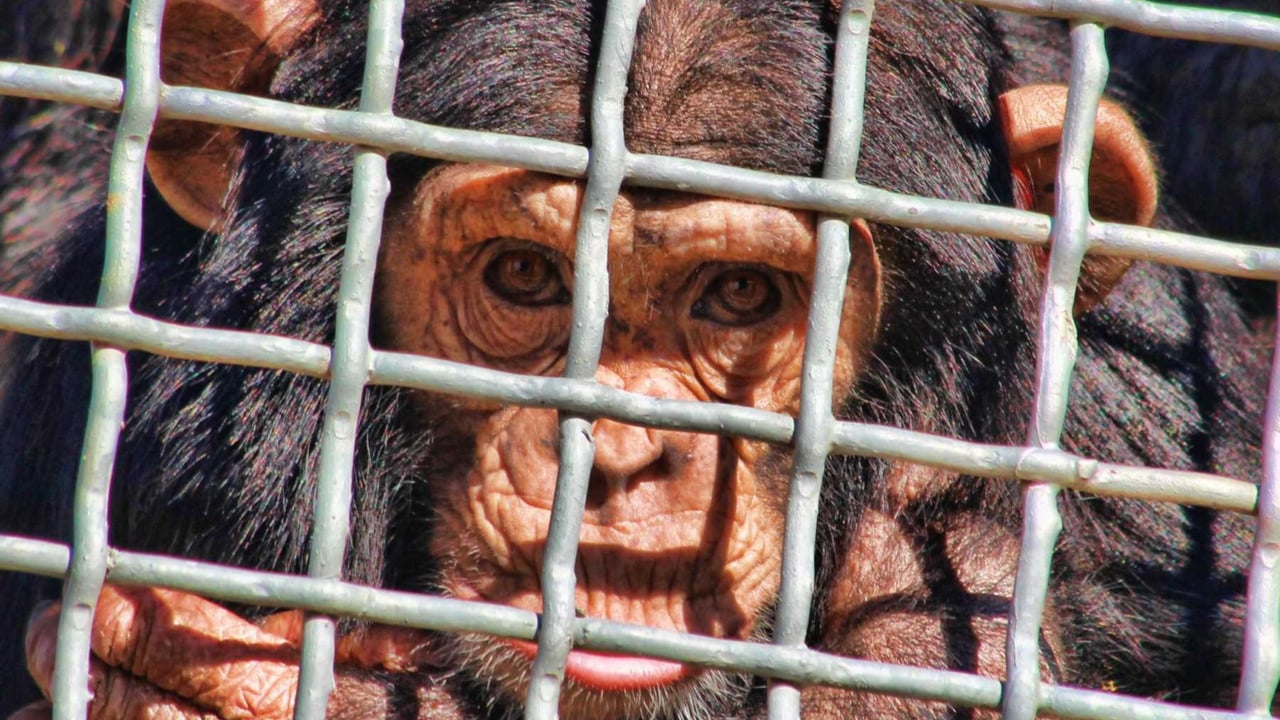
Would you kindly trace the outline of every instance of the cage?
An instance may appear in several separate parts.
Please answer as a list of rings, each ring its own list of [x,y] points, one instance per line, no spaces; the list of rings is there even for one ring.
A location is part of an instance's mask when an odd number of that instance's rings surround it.
[[[1004,717],[1159,718],[1255,717],[1268,714],[1280,670],[1280,583],[1273,560],[1277,541],[1274,446],[1266,445],[1260,482],[1187,471],[1119,465],[1069,453],[1058,448],[1077,349],[1070,301],[1086,254],[1145,259],[1236,277],[1273,281],[1280,277],[1280,249],[1090,220],[1083,173],[1108,72],[1104,28],[1280,51],[1280,17],[1129,0],[974,0],[990,9],[1060,18],[1070,23],[1072,54],[1060,190],[1052,220],[1041,213],[895,193],[859,183],[855,176],[861,139],[868,45],[874,35],[872,0],[847,0],[840,11],[824,177],[786,177],[688,159],[630,153],[623,138],[622,100],[642,0],[609,1],[591,98],[591,147],[426,125],[392,115],[403,1],[372,0],[361,107],[347,110],[293,106],[270,99],[160,83],[158,54],[164,0],[132,0],[125,79],[15,62],[0,62],[0,94],[97,108],[117,113],[102,280],[96,308],[60,305],[0,295],[0,330],[93,345],[92,396],[75,496],[73,541],[66,544],[0,534],[0,569],[66,579],[54,682],[56,717],[82,717],[88,701],[89,618],[103,583],[170,587],[221,601],[308,610],[296,717],[322,717],[332,680],[336,616],[448,632],[477,632],[538,642],[526,708],[527,718],[554,718],[569,647],[632,653],[767,677],[769,717],[796,717],[802,686],[823,685],[1000,710]],[[584,207],[611,208],[623,184],[735,198],[821,213],[822,222],[807,337],[834,338],[849,259],[850,216],[1050,248],[1037,344],[1040,360],[1029,438],[1024,445],[996,445],[838,419],[832,412],[833,342],[807,342],[798,416],[724,404],[664,400],[610,388],[594,381],[608,304],[604,270],[609,213],[587,214],[579,225],[573,332],[564,377],[534,377],[378,350],[369,341],[369,309],[386,187],[386,156],[392,152],[453,161],[494,163],[586,180]],[[333,345],[156,320],[129,309],[140,269],[143,154],[157,118],[196,120],[356,147],[355,177]],[[560,475],[545,557],[543,613],[367,587],[339,577],[348,529],[357,439],[350,425],[371,385],[393,385],[509,403],[555,407],[563,412]],[[595,418],[748,438],[793,447],[781,588],[772,644],[733,641],[575,616],[572,577],[593,449],[588,437]],[[126,399],[126,351],[272,369],[323,379],[328,385],[308,575],[276,574],[115,549],[107,541],[107,498]],[[1021,483],[1024,519],[1004,679],[834,655],[807,648],[822,470],[833,453],[932,465],[994,483]],[[1040,628],[1061,521],[1056,498],[1063,488],[1161,503],[1177,503],[1257,516],[1238,705],[1235,711],[1196,708],[1115,692],[1056,685],[1042,680]],[[1280,424],[1274,389],[1261,426],[1269,444]]]

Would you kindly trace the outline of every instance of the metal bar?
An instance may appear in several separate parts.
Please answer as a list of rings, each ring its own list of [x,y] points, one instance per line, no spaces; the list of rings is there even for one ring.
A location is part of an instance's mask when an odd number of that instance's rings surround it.
[[[204,121],[316,140],[360,145],[451,161],[495,163],[573,177],[583,177],[588,157],[584,148],[551,141],[437,127],[398,118],[317,108],[199,88],[165,87],[160,117]],[[882,223],[947,231],[1041,246],[1048,245],[1049,219],[1045,215],[1017,209],[919,197],[816,178],[787,177],[681,158],[634,154],[629,157],[626,181],[633,185],[728,197],[846,216],[855,216]],[[1094,222],[1089,226],[1090,251],[1113,256],[1149,260],[1236,277],[1280,280],[1280,249],[1225,241],[1158,229]],[[56,83],[60,71],[0,61],[0,94],[34,92],[38,96],[65,100],[72,93]],[[81,73],[73,78],[87,89],[86,105],[117,110],[118,103],[103,100],[120,94],[120,81]]]
[[[308,575],[322,580],[340,578],[349,532],[356,443],[363,394],[371,364],[369,333],[375,269],[381,237],[385,203],[390,191],[385,157],[379,150],[359,149],[355,156],[351,207],[340,281],[329,392],[321,434],[320,461]],[[374,0],[370,4],[367,48],[359,112],[374,115],[391,115],[402,46],[401,25],[404,9],[404,0]],[[304,624],[300,673],[295,706],[295,718],[324,720],[328,698],[334,686],[335,621],[329,615],[308,615]]]
[[[1227,11],[1130,0],[966,0],[974,4],[1002,10],[1088,22],[1134,31],[1153,36],[1235,44],[1280,51],[1280,18],[1259,14],[1231,10]]]
[[[1248,579],[1248,587],[1241,681],[1236,708],[1241,712],[1262,715],[1269,715],[1280,678],[1280,568],[1276,567],[1280,559],[1280,325],[1273,346],[1272,370],[1264,421],[1262,479],[1259,491],[1257,522]],[[1280,293],[1277,304],[1280,313]]]
[[[246,366],[280,369],[315,377],[327,377],[331,352],[328,346],[285,337],[253,332],[196,327],[158,320],[135,314],[127,308],[70,307],[0,296],[0,329],[47,338],[101,342],[122,350],[141,350],[168,357]]]
[[[84,719],[90,698],[88,679],[94,609],[108,569],[108,518],[111,477],[127,402],[128,373],[124,351],[94,344],[91,354],[92,388],[74,499],[72,554],[59,618],[53,688],[54,699],[53,716],[56,720]],[[155,122],[159,91],[159,32],[164,9],[164,0],[139,0],[131,7],[126,56],[127,85],[113,149],[109,179],[104,264],[97,300],[98,307],[127,308],[132,298],[140,263],[142,187],[147,144]]]
[[[1253,513],[1257,503],[1257,486],[1251,482],[1206,473],[1122,465],[1085,458],[1053,448],[1039,448],[976,443],[895,428],[853,423],[838,423],[834,451],[843,454],[884,458],[924,464],[978,477],[1047,482],[1101,496],[1127,497],[1207,507],[1247,514]]]
[[[374,357],[373,383],[420,389],[527,406],[550,407],[585,416],[603,416],[638,425],[743,436],[780,444],[790,443],[794,421],[790,416],[747,407],[651,397],[596,383],[590,380],[520,375],[417,356],[379,352]]]
[[[841,421],[835,425],[833,452],[922,463],[979,477],[1049,481],[1095,494],[1179,503],[1252,514],[1256,506],[1257,486],[1252,482],[1204,473],[1106,463],[1054,450],[978,443],[903,429]],[[525,406],[556,407],[583,415],[609,418],[644,426],[724,434],[789,445],[794,422],[790,416],[738,406],[653,398],[590,382],[512,374],[433,358],[374,351],[370,384],[407,387]],[[50,306],[0,296],[0,327],[45,337],[103,341],[122,349],[139,349],[170,357],[280,369],[315,377],[328,377],[329,347],[314,343],[247,332],[196,328],[161,322],[117,310]],[[53,321],[38,314],[47,310]],[[11,307],[20,318],[8,316]]]
[[[379,623],[454,632],[483,632],[523,639],[535,637],[536,614],[506,606],[377,589],[344,583],[195,562],[172,557],[119,552],[112,554],[110,581],[120,585],[176,588],[219,600],[266,606],[299,607],[318,612],[344,614]],[[719,639],[595,619],[586,619],[575,622],[575,645],[601,651],[634,652],[738,672],[777,677],[804,684],[820,684],[986,708],[998,706],[1002,685],[996,680],[961,672],[910,667],[830,655],[811,650]],[[1044,686],[1044,709],[1059,717],[1109,719],[1118,717],[1214,720],[1243,717],[1237,713],[1200,709],[1063,686]],[[0,536],[0,557],[23,558],[23,564],[0,563],[0,567],[55,577],[65,574],[70,555],[66,546],[50,542]]]
[[[795,426],[793,464],[785,523],[780,592],[773,642],[782,647],[802,647],[807,633],[814,589],[816,536],[823,475],[834,432],[833,391],[836,351],[850,264],[850,226],[848,216],[825,216],[818,221],[818,245],[804,351],[799,413]],[[874,0],[844,0],[838,21],[829,134],[823,176],[833,180],[853,181],[861,147],[867,57]],[[776,680],[769,685],[767,710],[770,720],[783,720],[800,717],[800,686]]]
[[[1102,27],[1086,23],[1071,24],[1072,53],[1068,100],[1056,180],[1056,206],[1048,271],[1041,304],[1041,320],[1037,357],[1037,386],[1028,437],[1031,447],[1058,448],[1066,413],[1068,391],[1078,348],[1073,313],[1075,290],[1087,247],[1088,205],[1088,173],[1094,136],[1094,123],[1108,72]],[[1040,703],[1040,629],[1049,583],[1053,549],[1062,525],[1057,506],[1058,485],[1034,481],[1023,488],[1024,523],[1007,639],[1007,685],[1002,707],[1003,720],[1021,720],[1035,717]]]
[[[124,352],[106,347],[92,350],[92,387],[87,425],[74,498],[73,554],[64,588],[58,628],[53,692],[55,720],[69,720],[86,716],[89,699],[87,679],[91,652],[91,637],[94,609],[107,572],[108,517],[110,480],[118,443],[119,428],[123,425],[128,380]]]
[[[645,0],[614,0],[607,5],[591,108],[591,151],[586,188],[578,219],[573,308],[573,327],[567,352],[565,378],[594,380],[601,352],[609,301],[608,251],[613,209],[626,171],[627,154],[623,119],[628,75],[639,17]],[[527,690],[526,717],[535,720],[556,719],[567,658],[572,646],[572,630],[575,617],[576,561],[581,524],[595,449],[590,418],[562,412],[560,423],[560,462],[541,574],[543,609],[536,653]]]
[[[903,429],[841,421],[835,425],[833,452],[923,463],[980,477],[1050,481],[1096,494],[1180,503],[1253,514],[1258,490],[1255,483],[1204,473],[1111,464],[1052,450],[978,443]],[[779,444],[790,444],[794,420],[789,416],[745,407],[653,398],[590,382],[519,375],[421,356],[373,351],[370,384],[399,386],[528,406],[556,407],[584,415],[612,418],[639,425],[733,435]],[[330,348],[319,344],[250,332],[199,328],[154,320],[120,309],[72,308],[0,296],[0,328],[38,336],[71,340],[97,340],[121,349],[144,351],[175,358],[279,369],[320,378],[328,377]]]

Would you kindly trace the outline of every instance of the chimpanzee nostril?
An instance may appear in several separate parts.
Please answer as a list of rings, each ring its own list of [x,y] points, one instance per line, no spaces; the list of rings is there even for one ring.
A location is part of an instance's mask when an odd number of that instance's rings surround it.
[[[596,467],[592,467],[589,477],[589,483],[585,503],[585,508],[588,512],[600,510],[608,500],[611,493],[608,477]]]

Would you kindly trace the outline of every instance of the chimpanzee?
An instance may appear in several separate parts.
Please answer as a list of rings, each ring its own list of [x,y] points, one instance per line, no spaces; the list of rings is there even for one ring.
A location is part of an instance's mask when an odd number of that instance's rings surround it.
[[[815,247],[812,213],[628,186],[615,208],[609,244],[610,312],[598,381],[639,394],[796,411]],[[165,121],[152,139],[137,313],[198,326],[238,328],[330,343],[351,176],[349,147]],[[999,241],[855,220],[835,376],[839,417],[988,442],[1022,444],[1028,423],[1044,250]],[[587,615],[730,638],[767,638],[776,594],[790,452],[763,443],[595,420],[596,454],[576,570],[578,607]],[[538,575],[558,457],[555,412],[376,386],[365,392],[345,579],[540,610]],[[137,354],[130,355],[130,401],[111,494],[111,540],[116,546],[287,572],[305,571],[325,384],[310,377]],[[1019,490],[1013,484],[873,458],[843,457],[828,462],[817,555],[819,581],[809,645],[836,654],[999,675],[1018,544]],[[505,167],[456,165],[394,155],[375,299],[374,345],[528,374],[560,374],[571,323],[573,227],[583,183]],[[1044,84],[1067,65],[1062,27],[945,0],[899,0],[875,9],[860,181],[919,195],[1050,211],[1063,88]],[[1230,703],[1235,689],[1250,520],[1200,509],[1067,493],[1042,643],[1043,675],[1052,681],[1196,703]],[[1063,447],[1105,461],[1257,477],[1266,353],[1222,279],[1172,267],[1088,261],[1077,304],[1080,349]],[[837,4],[828,0],[649,0],[640,20],[625,109],[627,148],[787,174],[821,172]],[[605,3],[585,0],[408,0],[396,114],[430,123],[586,144],[591,80]],[[283,716],[296,682],[297,615],[226,609],[184,593],[108,586],[95,616],[94,716]],[[166,21],[164,78],[331,108],[358,104],[367,6],[359,0],[174,0]],[[532,648],[523,642],[351,626],[344,629],[332,717],[504,718],[520,711]],[[0,531],[65,539],[89,381],[86,345],[16,336],[6,340],[0,418]],[[565,718],[749,718],[763,713],[762,681],[665,661],[573,651],[560,711]],[[3,244],[5,291],[51,302],[92,304],[102,261],[103,208],[92,207],[56,235]],[[1143,140],[1119,105],[1100,110],[1090,196],[1096,217],[1135,224],[1169,222],[1156,208],[1156,172]],[[26,669],[48,688],[54,608],[37,611],[24,649],[23,626],[38,600],[58,598],[52,582],[10,574],[0,595],[0,711],[37,699]],[[806,717],[976,717],[974,709],[811,687],[803,695]]]

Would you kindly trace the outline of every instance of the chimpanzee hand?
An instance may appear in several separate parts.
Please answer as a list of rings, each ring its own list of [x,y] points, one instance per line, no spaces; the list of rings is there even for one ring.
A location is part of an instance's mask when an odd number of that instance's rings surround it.
[[[177,720],[291,717],[298,680],[302,613],[295,611],[279,613],[256,625],[205,599],[172,590],[108,586],[102,591],[94,618],[89,684],[92,695],[89,710],[90,720],[126,720],[156,717]],[[330,699],[328,718],[373,718],[391,715],[396,682],[431,664],[425,633],[379,625],[358,635],[339,639],[336,689]],[[25,644],[29,670],[46,697],[51,697],[59,607],[53,605],[32,618]],[[442,693],[433,682],[414,681],[420,695],[416,715],[430,708],[432,717],[456,714],[433,694]],[[35,720],[49,716],[49,703],[37,703],[18,712],[11,720]]]

